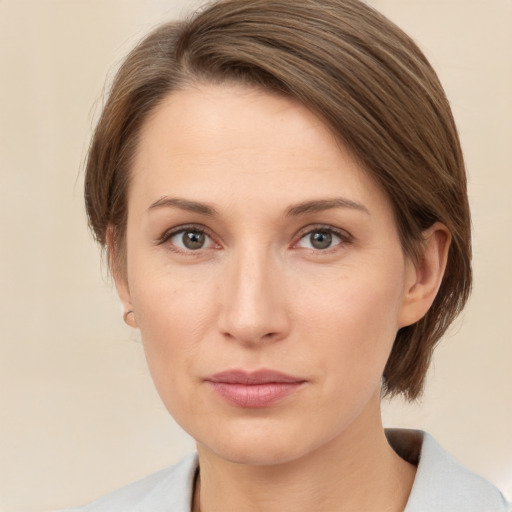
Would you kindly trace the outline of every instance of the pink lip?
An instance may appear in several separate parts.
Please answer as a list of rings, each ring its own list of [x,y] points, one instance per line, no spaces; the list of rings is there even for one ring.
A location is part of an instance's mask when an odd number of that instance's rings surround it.
[[[298,390],[306,381],[304,379],[288,375],[272,370],[260,370],[252,372],[248,372],[241,370],[230,370],[215,374],[205,379],[205,380],[220,396],[233,405],[244,408],[260,408],[267,407],[275,403]]]

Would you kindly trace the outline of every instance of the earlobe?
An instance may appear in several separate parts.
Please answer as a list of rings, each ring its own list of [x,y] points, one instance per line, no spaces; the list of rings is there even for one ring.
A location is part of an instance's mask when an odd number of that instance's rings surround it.
[[[442,281],[446,267],[451,239],[451,235],[444,224],[437,222],[422,234],[424,239],[421,258],[418,262],[408,261],[407,266],[404,293],[404,297],[399,317],[399,328],[413,324],[422,318],[427,312],[434,301]]]
[[[123,319],[125,323],[131,327],[136,328],[137,326],[136,321],[133,310],[129,309],[130,310],[125,310],[123,314]]]
[[[123,314],[123,318],[126,324],[133,328],[137,328],[138,327],[133,307],[131,302],[131,298],[126,270],[121,267],[120,259],[117,253],[117,247],[115,243],[114,230],[113,226],[109,225],[106,234],[108,261],[111,274],[114,280],[117,292],[122,304]]]

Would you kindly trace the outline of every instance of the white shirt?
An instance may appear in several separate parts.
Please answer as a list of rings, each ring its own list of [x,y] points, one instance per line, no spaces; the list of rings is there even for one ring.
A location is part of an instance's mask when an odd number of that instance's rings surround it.
[[[508,512],[512,510],[498,489],[481,477],[460,465],[428,434],[421,431],[394,429],[388,429],[386,434],[391,445],[400,456],[417,466],[416,477],[404,512]],[[198,468],[197,454],[192,454],[179,463],[116,491],[86,506],[73,510],[73,512],[190,512],[195,475]]]

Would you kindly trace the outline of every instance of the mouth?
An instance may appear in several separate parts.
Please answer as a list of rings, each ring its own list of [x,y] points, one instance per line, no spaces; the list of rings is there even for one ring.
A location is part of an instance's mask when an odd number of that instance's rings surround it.
[[[230,370],[218,373],[206,378],[205,381],[219,396],[232,405],[243,408],[262,408],[271,406],[297,391],[306,383],[305,379],[289,375],[273,370],[261,370],[250,372],[242,370]]]

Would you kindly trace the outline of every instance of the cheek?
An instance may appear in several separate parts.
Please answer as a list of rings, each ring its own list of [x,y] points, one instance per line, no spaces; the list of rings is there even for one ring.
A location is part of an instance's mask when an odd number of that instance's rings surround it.
[[[309,417],[326,418],[325,424],[330,426],[332,437],[337,436],[361,415],[373,398],[380,397],[380,392],[382,375],[394,341],[396,330],[375,294],[346,294],[338,295],[338,301],[328,308],[320,308],[314,312],[316,317],[311,320],[316,327],[310,329],[311,336],[319,348],[309,353],[309,359],[315,366],[321,391],[315,399]]]
[[[216,289],[213,283],[206,284],[199,276],[183,278],[177,275],[159,273],[159,275],[146,275],[140,279],[134,279],[131,284],[131,296],[134,309],[137,313],[137,322],[140,330],[149,369],[156,387],[167,407],[171,407],[170,401],[184,389],[184,376],[194,376],[194,364],[211,329],[211,320],[217,315],[214,310]]]
[[[172,341],[180,340],[189,345],[198,339],[205,326],[215,304],[214,298],[217,292],[217,284],[212,278],[211,273],[203,271],[185,271],[174,268],[168,270],[160,268],[158,270],[134,273],[134,278],[130,282],[130,292],[132,303],[137,314],[137,321],[143,335],[147,333],[147,337],[152,343],[168,345]]]
[[[379,381],[398,330],[398,314],[402,298],[403,283],[402,266],[395,264],[379,266],[374,264],[359,270],[354,268],[346,271],[338,279],[312,280],[304,281],[296,296],[297,323],[301,325],[300,330],[307,339],[311,340],[309,350],[313,351],[313,356],[323,359],[323,365],[327,374],[338,380],[343,380],[345,386],[349,386],[365,377]]]
[[[320,273],[298,281],[294,295],[296,304],[301,313],[297,315],[298,319],[313,315],[324,318],[313,323],[318,327],[334,328],[341,335],[345,334],[362,338],[363,333],[368,333],[367,343],[373,344],[374,335],[378,336],[382,329],[396,332],[398,324],[398,315],[403,295],[403,267],[390,260],[389,265],[376,263],[343,269],[338,273],[332,272],[323,276]]]

